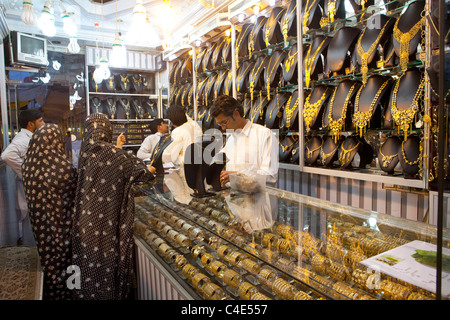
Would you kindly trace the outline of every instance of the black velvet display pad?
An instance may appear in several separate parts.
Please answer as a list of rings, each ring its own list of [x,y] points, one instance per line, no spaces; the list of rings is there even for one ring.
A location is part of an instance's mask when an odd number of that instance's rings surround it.
[[[283,36],[280,23],[282,18],[286,11],[283,7],[274,7],[264,27],[263,33],[266,46],[274,45],[279,43],[283,41]]]
[[[328,74],[335,72],[340,74],[345,72],[345,68],[350,67],[351,57],[350,53],[353,52],[357,39],[361,32],[361,30],[355,27],[343,27],[338,30],[329,43],[327,49],[326,62],[325,73]]]
[[[279,122],[282,115],[282,112],[280,112],[284,105],[288,100],[290,96],[288,93],[282,93],[278,92],[280,93],[276,93],[274,97],[272,97],[266,109],[265,119],[265,123],[266,127],[273,129],[275,129],[279,128]]]

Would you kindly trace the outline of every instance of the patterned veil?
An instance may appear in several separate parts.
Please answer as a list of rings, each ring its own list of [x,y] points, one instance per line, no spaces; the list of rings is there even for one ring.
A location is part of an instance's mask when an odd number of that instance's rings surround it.
[[[29,146],[22,168],[24,187],[29,212],[36,243],[44,272],[44,280],[43,299],[69,299],[71,294],[66,287],[66,269],[71,263],[71,239],[70,235],[77,175],[75,170],[66,156],[62,131],[56,124],[44,124],[36,130],[30,141]]]
[[[112,126],[105,114],[92,114],[85,120],[85,130],[81,147],[78,168],[78,178],[73,226],[73,264],[79,266],[81,273],[81,288],[75,292],[75,299],[125,299],[131,287],[131,279],[133,264],[133,235],[134,203],[132,191],[132,183],[148,181],[154,178],[143,161],[123,150],[115,147],[111,142],[112,138]]]

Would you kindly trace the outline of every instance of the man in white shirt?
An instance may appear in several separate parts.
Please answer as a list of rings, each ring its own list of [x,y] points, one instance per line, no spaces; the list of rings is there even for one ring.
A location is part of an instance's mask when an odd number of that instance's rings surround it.
[[[229,136],[224,148],[220,151],[225,153],[227,158],[226,166],[220,176],[222,185],[230,181],[229,174],[249,169],[254,169],[257,174],[266,176],[266,183],[270,186],[275,186],[278,176],[278,159],[279,149],[278,140],[275,134],[269,129],[261,125],[252,122],[244,118],[243,106],[237,100],[230,96],[222,95],[215,100],[211,108],[210,112],[222,130],[225,130]]]
[[[162,118],[157,118],[151,122],[151,128],[152,134],[145,138],[137,152],[137,157],[143,160],[151,158],[153,152],[156,146],[160,140],[160,138],[168,133],[168,125]]]
[[[186,115],[184,109],[177,107],[170,107],[167,111],[166,117],[170,120],[172,125],[174,128],[171,133],[172,142],[166,147],[163,153],[162,158],[163,163],[167,163],[171,162],[175,165],[183,169],[185,151],[189,145],[195,142],[201,142],[202,136],[202,130],[199,124]]]
[[[28,109],[21,112],[18,119],[21,130],[14,138],[1,155],[1,159],[12,169],[15,174],[16,178],[17,200],[16,198],[16,211],[18,214],[18,221],[19,235],[18,244],[30,245],[35,243],[33,235],[28,233],[31,231],[31,225],[29,225],[29,220],[27,204],[23,187],[22,174],[22,164],[28,149],[29,142],[35,130],[44,124],[42,113],[37,109]],[[24,240],[23,238],[26,232],[26,237]],[[29,237],[33,237],[33,239],[28,239]]]

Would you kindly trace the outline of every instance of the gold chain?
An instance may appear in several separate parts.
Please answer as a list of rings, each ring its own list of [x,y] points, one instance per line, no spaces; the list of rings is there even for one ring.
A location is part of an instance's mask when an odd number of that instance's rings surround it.
[[[423,149],[422,142],[423,141],[420,141],[419,148],[419,153],[418,158],[414,161],[409,161],[406,157],[406,155],[404,151],[404,144],[405,140],[403,141],[402,142],[401,149],[403,158],[408,165],[412,166],[418,164],[422,156]]]
[[[246,67],[242,73],[240,71],[240,75],[237,78],[238,82],[237,80],[237,91],[239,92],[240,87],[240,83],[243,77],[246,73],[248,68],[252,66],[252,65],[250,62]]]
[[[115,101],[112,105],[109,101],[109,99],[106,99],[108,107],[109,110],[111,115],[111,119],[114,119],[114,116],[116,112],[116,105]]]
[[[142,77],[139,77],[137,80],[133,77],[131,77],[133,81],[133,83],[134,83],[139,86],[142,84]]]
[[[398,156],[398,154],[391,155],[387,156],[382,153],[381,148],[382,146],[379,147],[379,152],[382,156],[382,159],[380,159],[382,162],[382,167],[387,168],[390,164],[394,158]]]
[[[295,52],[292,56],[289,51],[288,56],[286,59],[284,63],[285,65],[286,72],[289,72],[291,66],[296,62],[295,58],[298,52],[299,51],[295,51]]]
[[[350,149],[346,149],[344,148],[344,144],[341,145],[342,151],[339,157],[339,161],[341,162],[341,166],[346,163],[349,162],[350,158],[350,153],[359,147],[360,143],[360,141],[358,141],[358,142],[355,146]]]
[[[280,10],[280,11],[272,22],[271,24],[270,22],[269,28],[266,24],[265,39],[266,46],[269,46],[269,38],[270,32],[273,27],[277,23],[279,15],[283,13],[284,11],[285,10]]]
[[[321,158],[323,163],[325,163],[326,159],[327,159],[334,154],[339,147],[339,145],[337,145],[336,148],[329,153],[324,153],[323,148],[322,148],[320,152]]]
[[[287,103],[285,108],[286,122],[286,127],[289,128],[291,124],[291,119],[298,105],[298,97],[293,107],[291,108],[289,108],[292,99],[292,95],[291,95]]]
[[[243,33],[241,28],[240,38],[237,40],[239,40],[236,45],[235,53],[236,57],[236,68],[240,67],[239,66],[239,47],[240,47],[242,42],[245,37],[244,34],[248,29],[248,28],[244,30],[244,32]]]
[[[406,140],[408,128],[412,125],[412,121],[413,121],[417,111],[419,110],[419,105],[418,101],[420,96],[422,93],[424,86],[424,78],[422,78],[418,88],[413,99],[410,107],[404,110],[399,110],[397,107],[397,96],[399,88],[400,81],[402,77],[401,75],[397,81],[394,88],[392,95],[392,102],[391,109],[392,117],[395,123],[398,127],[399,132],[401,129],[404,133],[405,139]]]
[[[422,27],[425,17],[423,17],[407,32],[403,32],[399,30],[398,25],[400,18],[396,20],[393,30],[393,35],[395,40],[400,43],[400,65],[403,72],[407,71],[407,65],[409,61],[409,50],[410,42],[415,36]]]
[[[254,66],[250,75],[250,90],[251,100],[253,100],[254,84],[255,86],[256,74],[260,73],[259,72],[259,71],[264,63],[265,59],[263,59],[260,64],[257,68],[257,69],[255,74],[254,70],[256,66],[256,65]]]
[[[312,150],[311,151],[306,143],[307,154],[307,158],[311,158],[312,157],[314,152],[320,149],[323,145],[323,139],[321,143],[319,146],[320,147],[315,148]]]
[[[312,47],[313,47],[313,43],[311,43],[306,56],[305,59],[305,83],[307,90],[309,87],[309,83],[310,83],[312,67],[316,58],[327,38],[325,37],[322,41],[319,46],[314,53],[312,57],[310,56]]]
[[[361,138],[363,134],[363,129],[366,133],[366,128],[372,116],[374,108],[376,104],[381,93],[390,81],[388,80],[381,85],[372,101],[368,111],[362,112],[359,109],[359,104],[360,96],[364,86],[360,86],[362,87],[358,90],[355,100],[355,108],[354,106],[355,111],[353,115],[353,121],[356,127],[359,128]]]
[[[280,61],[281,55],[279,55],[271,71],[270,68],[270,62],[268,68],[265,70],[268,70],[267,74],[266,81],[267,97],[270,102],[270,82],[273,72],[278,69]]]
[[[368,65],[368,61],[370,57],[376,48],[380,40],[384,33],[385,29],[388,24],[390,20],[391,19],[389,19],[380,31],[379,34],[376,39],[370,46],[368,50],[366,52],[362,47],[361,42],[367,29],[367,25],[364,29],[363,32],[359,38],[357,44],[357,51],[361,58],[361,63],[362,63],[361,67],[362,79],[363,86],[367,83]]]
[[[320,98],[315,102],[311,104],[310,101],[310,97],[311,99],[312,92],[310,93],[306,99],[304,104],[303,115],[305,124],[307,128],[307,131],[309,131],[311,123],[317,114],[317,112],[323,101],[325,100],[327,91],[328,91],[328,86]]]
[[[293,146],[297,141],[295,139],[291,144],[284,146],[286,145],[283,145],[280,141],[280,145],[282,149],[282,152],[284,152],[289,148]]]
[[[127,88],[129,81],[129,79],[127,75],[124,77],[120,74],[121,80],[125,87],[126,88]]]
[[[334,18],[336,13],[337,7],[336,9],[336,4],[337,0],[332,1],[330,0],[329,0],[327,4],[328,14],[329,22],[332,23],[334,22]]]
[[[333,107],[335,99],[335,96],[338,89],[338,87],[336,87],[333,93],[330,103],[329,113],[328,116],[330,131],[331,134],[334,138],[335,143],[336,143],[340,132],[344,126],[345,118],[346,113],[348,104],[353,91],[356,85],[356,83],[354,83],[351,87],[348,93],[344,102],[340,118],[338,120],[334,120],[332,115],[333,111]]]
[[[285,48],[287,46],[288,30],[288,24],[291,17],[296,11],[297,4],[296,4],[291,12],[289,12],[287,11],[282,21],[282,31],[284,40],[284,44]]]
[[[94,100],[91,101],[93,102],[95,108],[94,111],[95,109],[97,114],[98,112],[99,114],[98,107],[101,106],[101,102],[100,99],[98,104],[97,105],[94,101]]]
[[[265,20],[265,18],[261,18],[261,19],[257,26],[253,28],[252,29],[249,36],[248,49],[249,54],[249,58],[251,58],[253,50],[254,50],[254,33],[255,29],[257,34],[258,32],[258,30],[261,25]]]
[[[303,19],[303,32],[306,32],[308,28],[307,29],[308,18],[309,20],[310,11],[315,2],[315,0],[313,0],[311,4],[309,4],[309,1],[311,0],[307,0],[305,5],[305,9]]]
[[[128,99],[126,105],[123,101],[123,99],[120,99],[120,102],[124,109],[125,110],[127,119],[129,118],[130,106],[130,102]]]
[[[170,138],[170,135],[166,135],[168,136],[165,136],[163,141],[161,142],[160,140],[159,142],[152,153],[152,157],[151,161],[149,165],[151,165],[152,166],[156,158],[156,157],[161,149],[164,145],[167,139]]]
[[[263,103],[264,98],[263,100],[261,93],[260,96],[260,101],[259,106],[255,108],[251,108],[250,113],[250,118],[251,122],[255,122],[254,121],[259,111],[260,113],[260,117],[262,117],[262,112],[261,114]]]

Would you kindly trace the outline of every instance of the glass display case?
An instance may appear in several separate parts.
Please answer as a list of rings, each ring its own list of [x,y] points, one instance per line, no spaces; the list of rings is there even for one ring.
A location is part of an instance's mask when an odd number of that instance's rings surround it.
[[[450,292],[450,229],[443,230],[442,260],[436,258],[437,230],[434,226],[329,202],[298,194],[267,187],[262,192],[248,193],[227,189],[217,191],[211,197],[196,198],[193,190],[188,187],[179,171],[174,171],[149,183],[135,186],[135,237],[146,243],[149,250],[160,258],[163,264],[184,287],[189,287],[197,299],[259,300],[263,299],[304,300],[318,299],[389,300],[421,300],[436,299],[436,288],[437,270],[442,271],[440,287],[443,299],[448,299]]]

